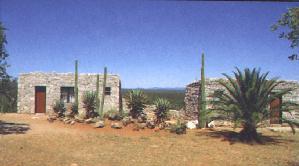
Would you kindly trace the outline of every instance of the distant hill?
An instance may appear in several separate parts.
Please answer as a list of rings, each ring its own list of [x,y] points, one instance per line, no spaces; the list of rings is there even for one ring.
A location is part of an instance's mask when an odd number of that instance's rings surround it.
[[[165,98],[169,100],[171,104],[171,109],[176,109],[176,110],[180,109],[184,107],[184,100],[185,92],[185,88],[159,88],[153,87],[155,88],[145,88],[147,89],[141,88],[136,88],[134,89],[139,89],[143,91],[147,97],[147,104],[153,104],[154,100],[158,98],[158,97]],[[131,89],[122,89],[122,94],[125,96],[128,92],[129,90],[133,90]]]

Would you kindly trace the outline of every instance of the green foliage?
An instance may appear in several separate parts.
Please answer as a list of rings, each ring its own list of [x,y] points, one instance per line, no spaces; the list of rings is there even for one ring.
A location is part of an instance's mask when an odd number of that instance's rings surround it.
[[[171,133],[182,134],[186,134],[186,130],[187,128],[186,123],[182,122],[183,121],[178,120],[176,124],[170,126],[170,131]]]
[[[278,81],[278,78],[267,79],[268,73],[262,74],[261,75],[260,70],[255,69],[251,70],[247,68],[242,72],[237,68],[234,74],[235,78],[230,77],[226,74],[222,74],[227,78],[227,81],[219,81],[220,84],[226,89],[227,93],[218,94],[217,98],[219,99],[214,102],[215,109],[224,111],[231,114],[232,120],[236,122],[236,124],[240,123],[244,127],[240,134],[242,139],[246,141],[259,141],[258,135],[256,131],[257,123],[269,118],[269,105],[273,100],[291,92],[293,90],[290,88],[278,91],[274,91],[272,90],[284,81]]]
[[[5,78],[7,79],[0,79],[0,112],[17,112],[17,80],[15,79]]]
[[[83,108],[85,108],[86,112],[86,118],[90,118],[95,116],[95,112],[94,112],[96,108],[96,92],[92,91],[88,91],[83,94]]]
[[[179,110],[184,107],[184,103],[185,91],[184,89],[142,89],[147,98],[146,103],[144,104],[153,105],[154,103],[154,101],[158,98],[163,98],[167,99],[171,103],[170,108],[170,109],[174,109]],[[128,94],[131,89],[122,89],[122,93],[126,96]]]
[[[291,43],[290,47],[293,48],[298,47],[299,41],[299,7],[295,7],[294,8],[290,8],[287,12],[283,14],[281,18],[279,19],[277,23],[272,26],[272,31],[277,31],[279,28],[283,30],[280,33],[279,38],[283,38],[289,40]]]
[[[59,117],[63,117],[66,110],[66,108],[64,102],[61,100],[56,100],[53,106],[54,113],[55,112],[58,116]]]
[[[79,104],[78,89],[79,91],[78,86],[78,60],[76,60],[75,63],[75,90],[74,88],[75,92],[75,106],[77,106],[77,110],[79,108]]]
[[[101,101],[100,110],[100,115],[102,118],[103,114],[104,105],[105,95],[106,81],[107,77],[107,67],[104,67],[104,75],[103,86],[102,90],[103,88]]]
[[[6,60],[8,56],[8,54],[6,50],[5,46],[7,43],[5,32],[5,30],[6,30],[1,22],[0,23],[0,79],[8,79],[9,77],[6,70],[9,65],[8,65]]]
[[[130,109],[130,113],[129,113],[133,118],[137,118],[143,113],[143,109],[145,108],[146,97],[143,92],[144,91],[138,90],[130,90],[126,97],[127,101],[128,108]]]
[[[199,90],[201,95],[199,98],[198,115],[198,120],[199,124],[198,127],[202,128],[206,127],[206,119],[207,121],[206,112],[207,112],[206,107],[206,98],[205,87],[205,83],[204,66],[204,54],[202,54],[202,58],[201,75],[201,85]]]
[[[169,111],[170,106],[170,102],[166,99],[162,98],[157,98],[154,103],[156,107],[155,112],[156,118],[156,122],[157,124],[162,123],[167,119]]]

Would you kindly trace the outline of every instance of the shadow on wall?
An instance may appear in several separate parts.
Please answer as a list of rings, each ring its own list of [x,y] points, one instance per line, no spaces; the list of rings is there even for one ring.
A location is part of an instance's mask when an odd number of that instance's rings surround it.
[[[10,123],[3,121],[0,120],[0,135],[17,134],[25,134],[30,128],[28,124],[22,123]]]

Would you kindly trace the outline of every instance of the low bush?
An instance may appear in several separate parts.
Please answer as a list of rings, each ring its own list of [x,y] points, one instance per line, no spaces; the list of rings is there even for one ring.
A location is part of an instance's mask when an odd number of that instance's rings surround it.
[[[171,133],[182,134],[186,134],[186,130],[187,128],[186,123],[182,122],[179,120],[178,120],[176,124],[170,126],[170,131]]]

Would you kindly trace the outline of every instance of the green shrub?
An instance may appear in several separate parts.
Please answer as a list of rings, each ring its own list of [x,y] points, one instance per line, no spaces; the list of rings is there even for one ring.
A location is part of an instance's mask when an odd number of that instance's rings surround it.
[[[91,118],[96,116],[95,110],[96,108],[96,96],[97,98],[96,92],[92,91],[88,91],[83,94],[83,108],[85,108],[86,112],[86,118]]]
[[[53,108],[54,112],[59,116],[57,117],[63,117],[66,110],[64,102],[62,100],[59,100],[55,101],[55,102],[53,106]]]
[[[187,128],[186,123],[182,122],[179,120],[178,120],[176,124],[170,126],[170,131],[171,133],[182,134],[186,134],[186,130]]]
[[[154,110],[156,117],[156,123],[158,124],[164,122],[167,118],[169,114],[170,103],[167,99],[161,98],[157,98],[159,99],[156,99],[154,103],[156,107],[156,109]]]
[[[128,105],[128,107],[130,110],[129,115],[133,117],[134,118],[138,118],[143,112],[144,107],[145,109],[146,97],[143,92],[144,91],[138,90],[131,90],[127,95],[126,97]]]

